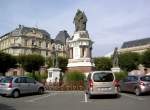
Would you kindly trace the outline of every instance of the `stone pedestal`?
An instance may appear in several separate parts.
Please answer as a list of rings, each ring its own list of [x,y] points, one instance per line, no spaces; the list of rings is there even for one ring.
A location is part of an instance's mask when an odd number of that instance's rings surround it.
[[[111,70],[113,73],[118,72],[120,72],[122,70],[118,67],[115,67],[111,68]]]
[[[51,68],[47,69],[48,71],[48,77],[46,81],[48,83],[49,83],[52,82],[50,83],[59,82],[61,71],[60,73],[61,69],[57,68]]]
[[[95,66],[92,59],[92,46],[93,42],[92,41],[89,37],[89,35],[87,31],[77,31],[79,32],[75,32],[72,39],[68,41],[69,49],[69,58],[67,68],[68,66],[68,71],[80,71],[84,73],[87,72],[93,71],[93,70]]]

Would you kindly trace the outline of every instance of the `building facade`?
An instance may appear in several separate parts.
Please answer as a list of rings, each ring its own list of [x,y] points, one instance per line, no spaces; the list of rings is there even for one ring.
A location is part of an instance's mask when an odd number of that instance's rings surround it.
[[[64,51],[66,51],[64,43],[58,43],[55,39],[51,39],[51,38],[50,34],[46,31],[42,29],[28,27],[22,26],[24,25],[19,25],[19,27],[12,31],[0,37],[0,51],[1,51],[17,56],[23,54],[27,55],[28,54],[39,54],[45,57],[51,56],[52,49],[55,45],[55,47],[58,51],[60,56],[66,56]]]
[[[147,50],[148,49],[150,49],[150,38],[145,38],[143,39],[136,40],[125,42],[124,42],[122,46],[119,50],[120,53],[131,52],[141,53]]]

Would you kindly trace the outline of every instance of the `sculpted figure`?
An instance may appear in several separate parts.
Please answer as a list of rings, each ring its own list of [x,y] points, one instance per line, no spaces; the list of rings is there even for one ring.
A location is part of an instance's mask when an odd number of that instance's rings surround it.
[[[83,12],[78,9],[76,15],[75,15],[73,23],[75,24],[75,29],[76,33],[78,31],[85,31],[86,30],[86,26],[87,18],[84,12]]]
[[[118,48],[116,47],[115,49],[112,57],[112,61],[113,67],[118,67],[119,66],[118,61]]]

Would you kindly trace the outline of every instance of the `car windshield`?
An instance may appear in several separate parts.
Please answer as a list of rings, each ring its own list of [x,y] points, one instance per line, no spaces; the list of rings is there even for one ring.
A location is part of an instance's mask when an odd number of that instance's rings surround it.
[[[140,78],[142,82],[143,81],[147,81],[150,82],[150,76],[144,76]]]
[[[95,73],[93,76],[93,80],[96,82],[110,82],[114,80],[113,74],[108,72],[106,73],[107,72],[103,72],[101,73]]]
[[[8,83],[12,81],[14,79],[11,77],[6,77],[2,79],[1,80],[0,82],[3,83]]]

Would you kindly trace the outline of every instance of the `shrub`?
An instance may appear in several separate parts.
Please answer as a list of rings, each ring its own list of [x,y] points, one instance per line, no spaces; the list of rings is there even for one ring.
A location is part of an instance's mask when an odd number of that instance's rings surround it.
[[[131,70],[137,69],[138,65],[141,63],[141,59],[140,54],[133,52],[128,52],[126,53],[121,53],[119,56],[119,66],[120,66],[122,70],[129,71],[133,71]]]
[[[118,72],[114,73],[115,75],[116,80],[120,80],[124,78],[128,75],[128,73],[124,71],[120,71],[122,72]]]
[[[97,57],[93,59],[95,60],[94,61],[96,69],[97,70],[110,70],[112,67],[112,62],[110,58],[104,57]]]
[[[85,77],[85,75],[83,73],[76,71],[72,72],[70,72],[65,74],[65,81],[68,82],[73,82],[80,81],[84,81]]]
[[[47,74],[45,73],[41,74],[38,72],[36,72],[35,75],[32,73],[27,73],[26,76],[29,77],[34,78],[36,80],[41,82],[41,81],[46,79],[47,78]]]

